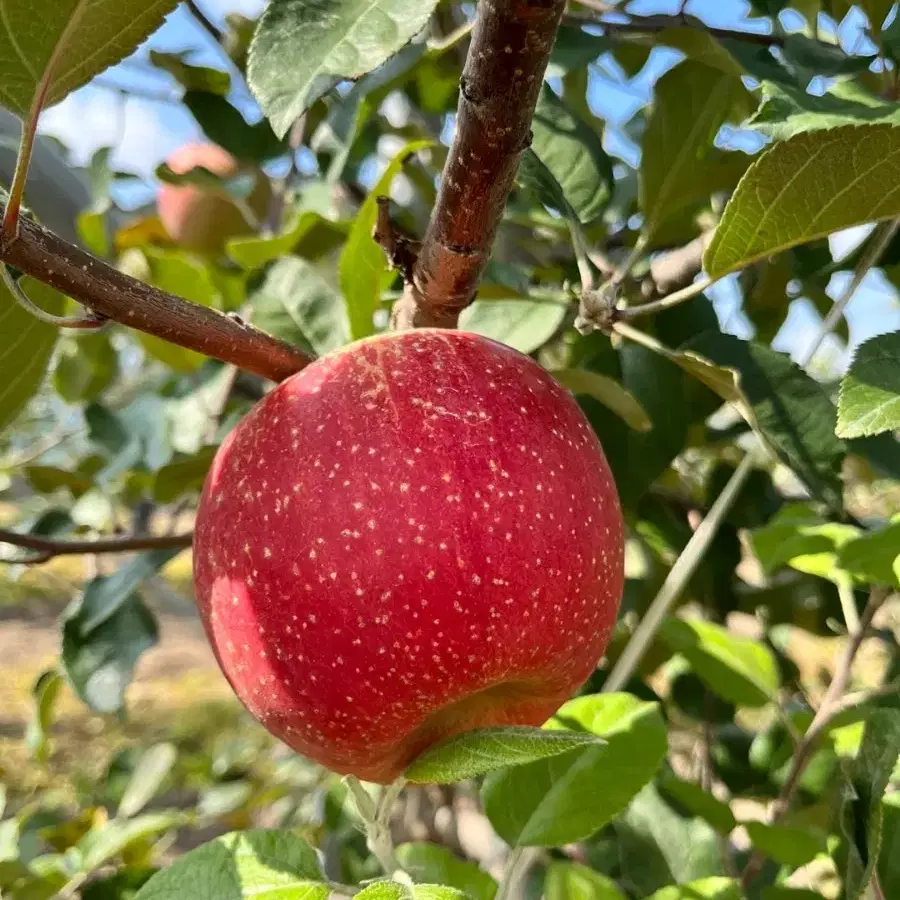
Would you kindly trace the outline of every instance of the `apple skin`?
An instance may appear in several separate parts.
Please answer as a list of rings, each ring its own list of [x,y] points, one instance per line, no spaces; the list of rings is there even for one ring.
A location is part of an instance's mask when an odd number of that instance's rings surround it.
[[[210,256],[221,253],[228,238],[250,234],[253,230],[239,208],[226,197],[220,196],[193,185],[174,185],[165,183],[160,187],[157,197],[157,208],[160,220],[169,236],[183,248]],[[203,167],[223,178],[233,177],[241,170],[237,160],[222,148],[212,144],[195,143],[182,146],[167,159],[168,166],[177,174],[184,174],[196,167]],[[259,217],[265,216],[271,197],[271,189],[268,181],[261,172],[257,172],[254,190],[247,199],[248,206]]]
[[[588,678],[600,660],[615,621],[623,587],[623,525],[617,492],[599,441],[572,396],[533,360],[503,345],[470,333],[425,329],[368,338],[323,357],[273,390],[230,433],[218,452],[204,486],[195,532],[194,578],[201,617],[220,666],[243,704],[268,730],[294,749],[339,773],[378,783],[390,783],[419,753],[441,740],[474,728],[506,724],[541,725]]]

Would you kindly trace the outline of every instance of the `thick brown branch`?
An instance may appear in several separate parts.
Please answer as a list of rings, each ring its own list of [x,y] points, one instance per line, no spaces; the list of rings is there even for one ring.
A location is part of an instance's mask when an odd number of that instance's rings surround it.
[[[36,556],[15,561],[33,564],[44,562],[56,556],[105,553],[116,553],[149,550],[185,548],[191,546],[193,535],[189,533],[162,536],[144,535],[131,535],[91,540],[63,540],[18,533],[0,529],[0,543],[34,551]]]
[[[430,326],[455,327],[460,311],[471,302],[490,254],[492,243],[517,171],[520,155],[530,142],[530,125],[555,37],[566,4],[565,0],[482,0],[479,6],[460,86],[456,132],[444,170],[436,203],[408,289],[394,311],[394,327]]]
[[[298,349],[264,333],[237,318],[191,303],[141,282],[113,268],[33,222],[21,217],[19,237],[6,245],[0,241],[0,260],[63,292],[99,315],[270,379],[280,381],[308,365],[312,360]]]

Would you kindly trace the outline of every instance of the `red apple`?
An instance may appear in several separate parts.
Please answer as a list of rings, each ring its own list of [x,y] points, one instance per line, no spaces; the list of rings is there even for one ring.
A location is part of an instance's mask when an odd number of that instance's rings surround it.
[[[337,772],[387,784],[432,743],[470,729],[501,724],[541,724],[595,670],[614,624],[623,584],[623,524],[615,487],[600,444],[572,396],[535,362],[508,347],[470,333],[425,329],[370,338],[325,356],[272,391],[232,431],[215,457],[200,503],[194,546],[196,592],[203,621],[220,666],[242,702],[267,729],[296,750]]]
[[[157,200],[158,214],[166,231],[173,240],[187,249],[206,254],[219,254],[229,238],[251,233],[254,229],[237,205],[228,198],[211,192],[195,185],[176,185],[165,183],[159,189]],[[202,167],[223,178],[232,178],[240,172],[240,166],[231,154],[216,145],[199,143],[186,145],[174,152],[166,162],[174,173],[184,174],[196,167]],[[256,183],[253,191],[247,199],[247,205],[257,217],[265,216],[271,195],[268,181],[262,173],[255,172]]]

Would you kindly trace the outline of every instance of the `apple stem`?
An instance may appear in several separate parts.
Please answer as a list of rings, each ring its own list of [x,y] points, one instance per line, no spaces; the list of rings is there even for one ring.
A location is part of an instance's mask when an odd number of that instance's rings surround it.
[[[406,779],[400,778],[381,790],[378,800],[374,802],[359,780],[354,776],[346,776],[345,782],[354,799],[357,810],[365,826],[368,847],[389,877],[394,878],[403,874],[394,854],[394,848],[390,825],[393,808],[406,785]]]

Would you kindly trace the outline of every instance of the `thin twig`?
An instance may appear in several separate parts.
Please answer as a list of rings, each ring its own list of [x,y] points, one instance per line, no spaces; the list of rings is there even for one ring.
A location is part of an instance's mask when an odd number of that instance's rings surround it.
[[[781,818],[789,809],[805,772],[815,753],[820,738],[835,715],[846,708],[843,699],[855,658],[876,614],[889,596],[889,591],[881,588],[872,588],[869,601],[860,619],[858,630],[851,633],[837,664],[830,684],[809,727],[794,754],[791,768],[778,796],[768,809],[767,820],[770,824]],[[766,857],[758,850],[752,853],[741,876],[741,887],[746,888],[758,874]]]
[[[218,44],[221,38],[221,32],[201,9],[194,0],[186,0],[186,6],[195,20],[214,40]]]
[[[393,323],[398,328],[422,326],[456,327],[460,311],[473,300],[523,152],[529,144],[531,122],[566,0],[496,0],[476,6],[476,19],[460,85],[456,132],[444,169],[438,195],[412,277],[401,300],[394,306]]]
[[[702,31],[716,38],[737,40],[767,47],[780,46],[784,41],[784,37],[776,34],[768,34],[721,28],[709,27],[701,20],[689,15],[666,15],[630,16],[627,22],[610,22],[598,17],[607,11],[603,10],[594,15],[581,16],[570,13],[566,20],[576,24],[598,24],[603,27],[607,37],[653,35],[674,28],[688,28]]]
[[[31,315],[40,321],[59,328],[74,329],[85,331],[99,331],[104,327],[107,321],[104,317],[97,316],[89,311],[86,315],[66,316],[60,316],[49,313],[34,303],[25,293],[18,282],[13,276],[6,264],[0,262],[0,277],[14,300]]]
[[[603,685],[602,692],[612,692],[621,689],[631,677],[650,645],[658,629],[673,603],[677,600],[702,559],[758,459],[755,451],[750,451],[745,456],[713,504],[708,514],[693,533],[670,571],[663,584]]]
[[[69,540],[50,538],[0,529],[0,543],[35,551],[38,555],[34,557],[14,561],[29,564],[41,563],[58,556],[107,553],[120,553],[147,550],[187,548],[192,544],[193,533],[187,533],[161,536],[145,535],[131,535],[91,540]]]
[[[617,320],[627,321],[649,315],[653,315],[692,299],[706,290],[714,283],[713,279],[705,278],[658,300],[617,310],[616,315]]]
[[[0,260],[73,298],[94,313],[236,366],[275,381],[280,381],[308,365],[312,360],[297,348],[264,333],[240,319],[184,300],[139,281],[115,269],[34,222],[21,217],[19,237],[7,244],[0,237]]]
[[[870,270],[875,267],[900,226],[900,218],[877,225],[870,245],[855,267],[851,280],[841,295],[833,304],[811,344],[799,362],[800,368],[806,368],[815,356],[825,339],[833,330],[851,299]]]

